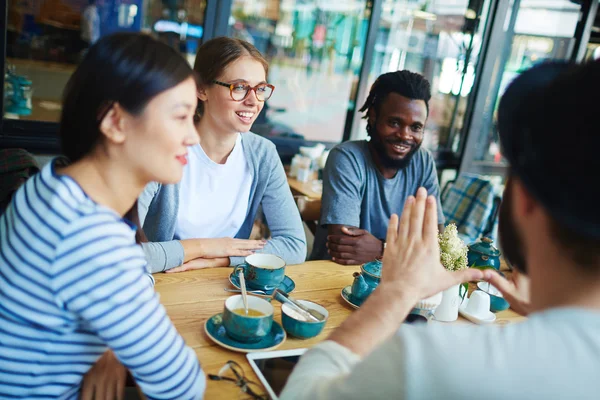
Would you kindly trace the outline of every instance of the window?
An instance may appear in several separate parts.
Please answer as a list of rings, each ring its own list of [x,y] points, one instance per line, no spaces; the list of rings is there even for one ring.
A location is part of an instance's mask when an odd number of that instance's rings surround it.
[[[379,25],[378,37],[369,78],[369,87],[381,74],[393,71],[406,69],[423,75],[431,82],[432,96],[429,107],[430,113],[425,131],[423,146],[433,151],[455,153],[459,151],[464,118],[475,77],[475,67],[478,61],[482,43],[482,36],[487,18],[490,1],[446,1],[422,2],[411,0],[386,0],[383,4],[382,16]],[[366,122],[362,120],[354,133],[355,138],[366,138]]]
[[[4,85],[4,119],[56,122],[60,119],[62,92],[68,80],[90,45],[103,36],[118,31],[149,32],[182,51],[192,64],[199,41],[203,35],[205,0],[199,0],[24,0],[8,0],[8,9],[6,35],[6,66]]]
[[[265,55],[270,65],[268,81],[277,88],[265,108],[265,119],[256,122],[252,128],[253,132],[266,135],[281,134],[292,136],[302,136],[306,139],[327,142],[338,142],[342,140],[349,110],[353,113],[354,107],[351,97],[356,87],[367,35],[368,18],[367,1],[271,0],[233,0],[228,35],[250,41]]]

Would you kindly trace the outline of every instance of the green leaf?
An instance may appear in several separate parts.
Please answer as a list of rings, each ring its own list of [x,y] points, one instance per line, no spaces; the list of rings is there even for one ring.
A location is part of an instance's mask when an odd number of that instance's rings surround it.
[[[489,269],[495,270],[496,269],[491,266],[477,266],[474,264],[470,267],[473,268],[474,268],[482,270]]]

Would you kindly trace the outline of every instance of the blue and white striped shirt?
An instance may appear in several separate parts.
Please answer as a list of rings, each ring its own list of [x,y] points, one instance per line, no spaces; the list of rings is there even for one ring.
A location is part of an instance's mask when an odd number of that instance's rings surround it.
[[[65,175],[57,175],[51,163],[18,190],[0,221],[0,398],[73,398],[78,396],[83,376],[108,348],[112,349],[122,364],[128,368],[145,395],[151,398],[201,398],[205,388],[205,378],[193,350],[187,347],[167,316],[146,276],[146,262],[142,249],[135,244],[134,230],[115,212],[92,201],[75,181]]]

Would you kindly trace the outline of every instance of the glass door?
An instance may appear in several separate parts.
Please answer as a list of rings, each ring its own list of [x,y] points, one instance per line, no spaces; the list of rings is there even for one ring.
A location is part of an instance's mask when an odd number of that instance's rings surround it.
[[[496,42],[500,44],[499,48],[490,59],[489,74],[490,80],[482,85],[481,99],[476,109],[461,170],[467,172],[502,174],[505,168],[498,141],[496,113],[499,100],[510,82],[523,71],[538,63],[550,60],[569,60],[573,51],[576,27],[581,17],[581,6],[569,0],[512,0],[508,6],[505,19]]]

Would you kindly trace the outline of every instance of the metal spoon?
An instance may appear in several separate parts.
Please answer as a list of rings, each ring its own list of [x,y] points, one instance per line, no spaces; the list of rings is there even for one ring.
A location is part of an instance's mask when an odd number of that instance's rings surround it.
[[[266,295],[268,294],[264,291],[260,290],[247,290],[246,292],[250,294]],[[238,289],[224,288],[224,291],[234,293],[242,293],[242,289]]]
[[[240,271],[239,275],[241,292],[242,296],[245,313],[246,316],[248,316],[248,302],[246,288],[244,273],[243,271]]]
[[[292,306],[298,312],[305,317],[309,321],[315,321],[319,322],[325,320],[325,316],[319,312],[313,309],[308,308],[303,305],[292,298],[286,293],[276,288],[273,294],[273,298],[282,303],[286,303]]]

